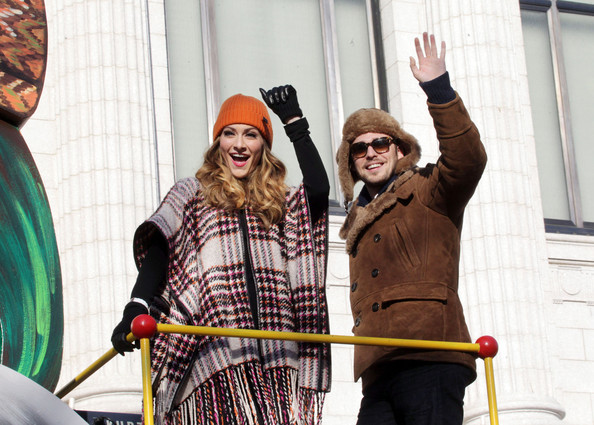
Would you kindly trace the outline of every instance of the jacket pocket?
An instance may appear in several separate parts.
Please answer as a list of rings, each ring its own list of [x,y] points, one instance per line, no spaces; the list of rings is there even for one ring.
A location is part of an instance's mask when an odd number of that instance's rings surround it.
[[[382,308],[386,308],[390,305],[394,303],[406,301],[433,301],[445,304],[447,303],[448,293],[449,290],[446,284],[431,282],[412,282],[410,283],[398,284],[381,291],[382,304]]]
[[[393,247],[397,257],[401,259],[403,267],[408,270],[418,267],[421,263],[420,259],[415,249],[412,237],[405,222],[401,221],[395,221],[393,227],[392,238]]]
[[[430,282],[416,282],[414,283],[397,285],[371,294],[363,299],[353,308],[355,323],[354,334],[362,336],[376,336],[403,339],[439,340],[444,340],[446,329],[445,325],[448,291],[447,285]]]
[[[412,284],[407,284],[389,289],[383,294],[381,308],[387,328],[388,336],[394,338],[429,340],[441,341],[446,339],[446,328],[445,324],[448,296],[448,289],[446,285],[435,283],[424,283],[419,282]]]

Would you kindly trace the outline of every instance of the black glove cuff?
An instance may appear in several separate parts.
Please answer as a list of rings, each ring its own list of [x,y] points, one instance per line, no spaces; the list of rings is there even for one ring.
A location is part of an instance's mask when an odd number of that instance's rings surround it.
[[[124,309],[123,316],[124,318],[128,318],[131,317],[132,319],[139,315],[144,314],[148,314],[148,312],[146,306],[142,304],[135,301],[129,301],[126,305]]]
[[[303,118],[303,113],[298,103],[295,98],[289,98],[286,103],[280,103],[275,105],[273,110],[279,117],[281,121],[285,124],[290,118],[296,117]]]

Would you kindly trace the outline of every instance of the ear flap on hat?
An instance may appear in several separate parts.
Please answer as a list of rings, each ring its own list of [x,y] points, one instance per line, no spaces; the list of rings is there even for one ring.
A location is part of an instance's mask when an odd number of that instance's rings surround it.
[[[358,179],[353,176],[351,169],[349,155],[350,147],[350,143],[346,143],[343,141],[337,150],[336,159],[338,166],[338,175],[340,184],[345,200],[345,204],[349,202],[353,199],[353,195],[354,185]]]

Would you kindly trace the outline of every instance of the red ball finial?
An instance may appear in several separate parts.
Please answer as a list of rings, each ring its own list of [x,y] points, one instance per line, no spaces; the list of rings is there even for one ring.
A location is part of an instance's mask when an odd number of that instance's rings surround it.
[[[482,359],[489,357],[493,357],[497,354],[498,350],[498,344],[496,340],[491,336],[482,336],[477,339],[476,343],[480,345],[480,348],[478,354]]]
[[[499,348],[497,341],[493,337],[488,335],[485,335],[476,340],[476,342],[480,347],[478,355],[481,359],[485,359],[487,357],[495,357]]]
[[[156,333],[157,327],[156,322],[154,318],[147,314],[141,314],[134,318],[131,325],[131,330],[135,337],[139,339],[146,338],[150,338]]]

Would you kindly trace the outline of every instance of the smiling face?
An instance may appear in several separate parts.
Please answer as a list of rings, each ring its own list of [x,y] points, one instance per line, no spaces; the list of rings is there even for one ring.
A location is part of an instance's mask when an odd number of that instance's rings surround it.
[[[379,155],[369,144],[365,156],[360,158],[352,159],[354,170],[359,177],[364,183],[373,198],[385,184],[395,173],[398,160],[404,156],[395,143],[391,143],[388,151]],[[391,137],[383,133],[370,133],[360,134],[353,142],[353,144],[360,142],[369,143],[376,138],[387,137]]]
[[[238,179],[242,179],[248,176],[257,164],[259,164],[265,141],[258,129],[252,126],[243,124],[232,124],[224,127],[220,135],[220,150],[223,157],[233,176]]]

